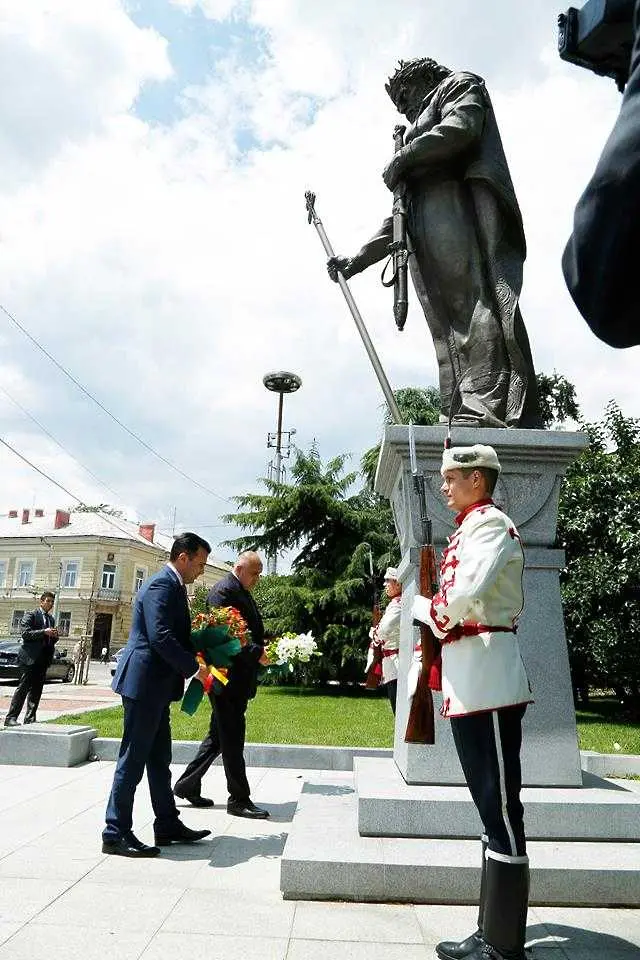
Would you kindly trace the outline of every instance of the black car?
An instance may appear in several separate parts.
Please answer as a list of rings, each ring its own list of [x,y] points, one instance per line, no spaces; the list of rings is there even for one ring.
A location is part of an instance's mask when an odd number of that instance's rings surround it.
[[[20,665],[18,654],[21,644],[16,640],[2,640],[0,644],[0,680],[18,680],[20,676]],[[59,649],[55,647],[54,652],[54,658],[47,670],[45,681],[60,680],[64,682],[72,682],[75,672],[74,662],[68,657],[66,648]]]

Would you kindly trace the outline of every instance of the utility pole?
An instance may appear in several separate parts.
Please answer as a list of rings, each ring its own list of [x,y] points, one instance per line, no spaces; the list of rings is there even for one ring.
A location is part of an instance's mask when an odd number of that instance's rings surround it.
[[[274,460],[269,466],[269,477],[278,484],[283,481],[283,447],[282,438],[283,398],[285,393],[292,393],[298,390],[302,384],[301,378],[293,373],[285,371],[267,373],[263,378],[263,384],[269,391],[278,393],[278,403],[277,428],[275,433],[268,433],[267,442],[268,447],[275,447],[275,455]],[[277,573],[277,556],[275,551],[267,557],[267,574],[273,574]],[[291,437],[295,430],[283,432],[286,437],[284,455],[288,456],[290,451]]]

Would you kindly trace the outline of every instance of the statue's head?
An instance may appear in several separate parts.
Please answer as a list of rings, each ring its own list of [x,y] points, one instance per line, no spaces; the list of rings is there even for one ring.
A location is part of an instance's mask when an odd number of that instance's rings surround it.
[[[384,87],[398,110],[412,123],[417,117],[423,100],[443,79],[450,75],[451,71],[430,58],[419,58],[408,61],[400,60],[396,71]]]

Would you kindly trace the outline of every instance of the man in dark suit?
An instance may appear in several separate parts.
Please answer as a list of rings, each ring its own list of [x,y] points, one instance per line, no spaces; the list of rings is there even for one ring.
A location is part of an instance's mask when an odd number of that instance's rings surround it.
[[[36,712],[41,698],[46,672],[53,659],[54,647],[59,635],[51,612],[56,595],[48,590],[41,595],[39,608],[24,615],[21,624],[22,643],[18,655],[21,667],[21,675],[3,724],[8,727],[17,725],[19,716],[26,698],[27,704],[24,721],[25,724],[36,722]]]
[[[251,591],[262,573],[262,561],[256,552],[248,551],[238,557],[232,572],[218,582],[209,592],[207,598],[208,607],[232,606],[238,610],[245,620],[251,635],[250,641],[234,659],[229,671],[227,686],[216,684],[209,695],[212,707],[212,712],[208,736],[203,741],[196,756],[175,784],[174,793],[194,806],[207,807],[214,805],[211,800],[201,795],[202,778],[218,755],[222,754],[229,796],[226,809],[232,815],[254,819],[265,819],[270,815],[251,801],[244,757],[245,731],[245,716],[248,700],[256,696],[258,664],[267,662],[264,646],[264,625]]]
[[[563,253],[562,266],[569,291],[578,309],[596,336],[612,347],[624,348],[640,344],[640,286],[638,282],[637,256],[640,243],[640,0],[636,0],[634,21],[635,37],[630,73],[619,115],[601,155],[594,173],[575,209],[573,232]]]
[[[120,658],[112,686],[122,697],[124,710],[123,735],[106,813],[102,849],[104,853],[130,857],[148,857],[158,855],[160,846],[176,843],[194,842],[210,834],[209,830],[190,830],[180,820],[171,788],[171,759],[170,702],[182,698],[185,678],[195,676],[203,683],[208,671],[198,664],[189,642],[191,622],[185,585],[194,581],[203,572],[210,549],[209,544],[194,533],[184,533],[174,540],[167,565],[144,583],[136,595],[129,639]],[[145,845],[132,834],[133,796],[146,768],[154,817],[155,846]]]

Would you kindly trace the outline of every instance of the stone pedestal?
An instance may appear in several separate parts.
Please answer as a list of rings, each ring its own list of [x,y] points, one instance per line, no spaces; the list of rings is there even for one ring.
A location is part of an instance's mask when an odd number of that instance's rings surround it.
[[[519,622],[518,639],[536,702],[527,709],[524,725],[522,757],[524,785],[580,787],[582,782],[566,642],[560,598],[559,573],[564,564],[564,552],[554,547],[560,486],[565,470],[587,445],[586,434],[566,432],[456,428],[454,442],[458,446],[482,442],[495,447],[503,469],[493,498],[517,524],[525,549],[525,609]],[[403,590],[397,712],[394,743],[394,760],[408,784],[464,784],[448,721],[436,716],[436,743],[430,747],[404,743],[408,713],[407,674],[418,632],[412,625],[411,607],[417,588],[417,548],[421,536],[418,507],[409,464],[408,427],[397,425],[386,428],[375,483],[376,491],[390,499],[402,554],[399,574]],[[440,470],[445,427],[415,427],[417,460],[427,479],[427,508],[433,523],[434,541],[438,552],[454,528],[453,517],[440,492]],[[436,710],[441,705],[436,694]]]

